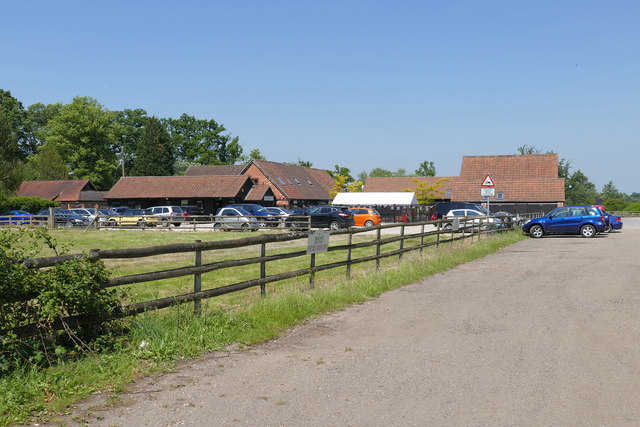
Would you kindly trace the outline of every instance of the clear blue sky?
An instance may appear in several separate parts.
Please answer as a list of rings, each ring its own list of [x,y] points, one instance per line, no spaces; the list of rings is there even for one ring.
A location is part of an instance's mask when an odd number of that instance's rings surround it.
[[[294,162],[300,159],[312,162],[314,167],[333,169],[334,164],[349,167],[354,175],[378,167],[413,172],[423,160],[434,161],[438,175],[458,175],[462,156],[514,154],[524,144],[556,152],[586,174],[599,190],[611,179],[621,192],[639,192],[638,167],[640,160],[640,1],[630,1],[327,1],[12,1],[0,2],[0,59],[0,88],[8,90],[26,106],[36,103],[70,102],[75,95],[95,97],[106,109],[142,108],[157,117],[177,117],[183,113],[218,121],[239,140],[246,153],[257,147],[269,160]]]

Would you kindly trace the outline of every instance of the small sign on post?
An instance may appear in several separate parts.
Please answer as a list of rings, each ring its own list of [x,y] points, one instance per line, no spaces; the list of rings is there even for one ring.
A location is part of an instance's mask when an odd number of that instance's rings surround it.
[[[307,254],[312,254],[320,252],[326,252],[328,249],[330,233],[328,230],[318,229],[318,230],[309,232]]]

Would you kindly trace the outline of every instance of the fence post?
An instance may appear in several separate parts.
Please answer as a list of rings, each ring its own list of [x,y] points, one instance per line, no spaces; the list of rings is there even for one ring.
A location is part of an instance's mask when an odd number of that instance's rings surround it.
[[[311,268],[309,280],[310,288],[314,288],[315,276],[315,272],[313,269],[315,266],[315,258],[316,254],[312,253],[310,257],[310,268]]]
[[[424,240],[424,236],[425,224],[422,224],[421,229],[420,249],[420,256],[422,256],[423,250]]]
[[[266,277],[266,261],[265,263],[264,258],[266,255],[266,243],[263,242],[261,245],[261,256],[262,260],[260,264],[260,277],[261,279]],[[260,285],[261,296],[265,296],[266,294],[266,287],[265,283]]]
[[[404,238],[402,238],[405,234],[405,224],[401,225],[401,231],[400,235],[401,237],[400,244],[400,248],[398,249],[402,250],[404,247]],[[403,253],[400,253],[399,256],[399,261],[402,261],[403,255]]]
[[[201,292],[201,273],[194,273],[194,292]],[[195,250],[195,266],[197,267],[201,266],[202,257],[201,254],[202,254],[201,250]],[[194,299],[194,313],[199,315],[201,312],[201,299]],[[196,244],[202,241],[200,240],[196,240]]]
[[[439,249],[440,237],[441,227],[441,223],[439,220],[437,223],[437,227],[436,244],[436,249]]]
[[[348,240],[348,244],[349,248],[347,250],[347,261],[346,276],[349,280],[350,277],[351,269],[352,249],[351,251],[352,240],[353,235],[351,230],[349,231]]]
[[[381,230],[379,227],[377,230],[377,236],[376,255],[377,255],[376,262],[376,270],[379,270],[380,268],[380,257],[379,259],[381,247],[380,243],[381,235]]]

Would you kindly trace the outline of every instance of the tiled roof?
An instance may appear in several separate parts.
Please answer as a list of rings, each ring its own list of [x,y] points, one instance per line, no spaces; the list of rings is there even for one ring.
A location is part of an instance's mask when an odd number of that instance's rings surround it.
[[[245,176],[175,176],[168,177],[155,176],[151,177],[122,177],[106,195],[106,199],[161,198],[185,198],[236,197],[249,178]]]
[[[246,196],[244,200],[247,201],[262,201],[267,192],[270,190],[270,186],[266,184],[262,184],[260,185],[254,185],[249,191]]]
[[[56,180],[52,181],[24,181],[21,185],[16,194],[17,196],[36,197],[64,202],[72,202],[81,200],[81,192],[85,191],[96,192],[94,185],[88,180]]]
[[[414,191],[418,183],[413,180],[418,179],[421,181],[426,181],[428,185],[433,185],[439,180],[445,178],[449,181],[444,181],[439,188],[439,191],[446,192],[447,190],[451,190],[453,181],[457,179],[457,177],[368,177],[363,188],[363,192],[399,192],[407,189]]]
[[[329,193],[334,185],[334,181],[326,170],[311,168],[290,164],[259,160],[253,160],[252,163],[263,172],[273,185],[277,187],[289,200],[330,200]],[[248,165],[245,170],[250,166]]]
[[[489,156],[464,156],[461,164],[460,177],[453,182],[452,195],[452,201],[481,201],[481,185],[488,173],[495,184],[495,195],[491,200],[496,200],[498,193],[502,193],[504,201],[537,202],[553,202],[564,201],[564,179],[558,177],[558,154],[517,155]]]
[[[184,176],[192,176],[215,175],[241,175],[246,165],[190,165],[186,171]]]

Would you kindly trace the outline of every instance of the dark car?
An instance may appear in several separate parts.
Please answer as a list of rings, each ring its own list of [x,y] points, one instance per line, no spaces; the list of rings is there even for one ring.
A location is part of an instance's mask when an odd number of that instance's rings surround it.
[[[10,210],[0,215],[0,225],[10,225],[29,224],[34,215],[26,211],[22,210]]]
[[[579,234],[585,237],[594,237],[597,233],[605,231],[605,222],[603,213],[597,208],[592,206],[567,206],[557,208],[546,215],[541,217],[529,220],[523,224],[522,229],[525,233],[529,233],[531,237],[538,238],[542,237],[546,234]]]
[[[328,228],[331,230],[336,230],[340,228],[347,228],[355,225],[353,213],[347,207],[339,206],[328,206],[316,206],[305,209],[294,209],[286,220],[286,224],[293,227],[297,226],[299,227],[306,226],[309,222],[303,217],[310,217],[310,227],[313,228]]]
[[[257,219],[259,227],[276,226],[278,225],[279,219],[275,216],[269,212],[263,207],[257,204],[242,203],[240,204],[231,204],[224,207],[242,208]]]
[[[488,215],[487,211],[485,207],[478,203],[460,202],[438,202],[435,206],[432,215],[430,219],[435,220],[441,219],[450,211],[456,209],[470,209],[479,211],[483,213],[483,215]]]
[[[89,225],[90,221],[88,219],[83,217],[72,211],[65,209],[54,209],[54,226],[63,226],[68,227]],[[43,209],[34,215],[34,220],[43,221],[47,221],[49,214],[49,209]]]

